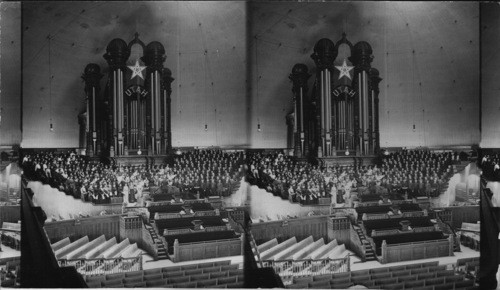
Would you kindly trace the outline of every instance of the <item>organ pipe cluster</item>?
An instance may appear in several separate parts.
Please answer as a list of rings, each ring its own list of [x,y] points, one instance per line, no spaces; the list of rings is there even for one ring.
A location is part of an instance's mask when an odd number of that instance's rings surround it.
[[[378,100],[380,78],[377,70],[370,66],[373,59],[371,46],[366,42],[362,41],[352,45],[344,33],[341,39],[336,44],[325,38],[318,40],[311,56],[316,65],[315,78],[311,96],[307,97],[307,83],[310,76],[307,66],[303,64],[295,64],[289,77],[293,83],[294,117],[293,140],[295,156],[302,157],[310,156],[319,157],[329,157],[343,155],[368,156],[377,154],[380,146],[379,135],[379,123]],[[334,63],[337,58],[339,47],[342,43],[350,48],[350,55],[348,59],[353,65],[353,69],[347,77],[336,73]]]
[[[128,44],[123,39],[113,39],[108,45],[104,57],[109,67],[108,77],[104,93],[100,98],[100,80],[102,76],[98,64],[88,64],[82,77],[85,81],[86,102],[87,106],[86,134],[87,154],[91,156],[100,155],[112,157],[146,153],[150,155],[159,155],[168,154],[171,150],[171,84],[173,80],[171,71],[163,67],[166,57],[164,47],[160,42],[154,41],[145,46],[136,34],[135,39]],[[140,59],[146,66],[139,79],[139,75],[135,81],[133,74],[131,79],[127,77],[130,73],[126,64],[131,54],[131,47],[135,43],[142,47],[143,55]]]

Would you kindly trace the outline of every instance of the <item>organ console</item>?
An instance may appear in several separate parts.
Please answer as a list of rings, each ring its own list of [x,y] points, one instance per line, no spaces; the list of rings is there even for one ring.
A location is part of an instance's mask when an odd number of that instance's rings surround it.
[[[378,99],[380,78],[378,70],[370,66],[373,59],[371,46],[365,40],[352,45],[343,32],[342,38],[334,44],[330,39],[324,38],[318,41],[311,56],[316,65],[316,76],[310,97],[306,98],[307,90],[307,82],[309,75],[307,66],[303,64],[295,64],[289,77],[293,83],[293,94],[295,119],[294,138],[294,154],[299,157],[308,156],[321,157],[346,156],[351,154],[355,156],[371,156],[377,154],[380,146],[379,135],[379,126]],[[343,65],[334,65],[341,45],[346,45],[350,53],[349,57],[339,60]]]
[[[82,77],[85,82],[86,101],[87,107],[86,133],[87,155],[94,156],[100,155],[110,157],[145,154],[152,156],[168,154],[171,150],[171,84],[173,80],[171,70],[162,66],[166,59],[165,50],[160,42],[154,41],[146,45],[141,41],[137,32],[134,39],[128,44],[123,40],[118,38],[114,39],[108,44],[104,58],[108,64],[109,68],[105,90],[101,96],[99,84],[103,75],[98,65],[92,63],[87,66]],[[137,59],[129,59],[133,45],[137,45],[142,52],[142,56]]]

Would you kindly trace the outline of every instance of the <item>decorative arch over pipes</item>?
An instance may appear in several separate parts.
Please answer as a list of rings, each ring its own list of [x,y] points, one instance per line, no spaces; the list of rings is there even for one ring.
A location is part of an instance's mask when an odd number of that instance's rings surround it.
[[[160,42],[154,41],[146,45],[141,41],[137,32],[134,38],[128,45],[124,40],[118,38],[114,39],[108,44],[104,58],[108,62],[109,70],[104,94],[100,94],[100,80],[103,76],[98,65],[92,63],[87,65],[82,76],[85,82],[86,101],[87,107],[86,120],[81,123],[85,126],[86,150],[88,156],[110,156],[108,157],[135,155],[164,155],[170,153],[172,147],[171,132],[171,84],[173,80],[171,70],[162,66],[166,59],[165,50]],[[141,57],[129,60],[133,45],[137,45],[142,53]]]
[[[358,156],[372,156],[378,154],[380,146],[379,133],[379,114],[378,110],[379,98],[379,84],[381,80],[378,70],[371,67],[373,52],[371,47],[365,40],[352,45],[343,32],[341,39],[335,43],[326,38],[321,39],[316,43],[312,57],[316,65],[316,75],[310,97],[306,98],[307,90],[307,81],[310,76],[307,66],[303,64],[295,64],[289,77],[293,83],[294,107],[294,139],[294,154],[298,157],[326,157],[351,155]],[[334,65],[341,45],[347,45],[351,55],[341,60],[341,65]]]

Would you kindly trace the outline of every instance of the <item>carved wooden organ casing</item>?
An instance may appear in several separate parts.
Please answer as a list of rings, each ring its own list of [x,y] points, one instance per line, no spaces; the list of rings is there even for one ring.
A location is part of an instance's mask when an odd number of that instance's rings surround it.
[[[307,66],[303,64],[295,64],[289,77],[293,81],[294,111],[295,118],[294,131],[294,155],[300,157],[310,156],[317,157],[343,156],[347,155],[368,156],[377,154],[380,148],[378,103],[379,85],[381,79],[377,70],[370,65],[373,59],[371,46],[366,42],[362,41],[352,45],[344,33],[342,37],[336,44],[325,38],[318,41],[311,56],[316,65],[316,69],[314,83],[309,97],[307,97],[307,83],[310,76]],[[339,57],[339,48],[344,50],[343,56]]]
[[[161,155],[168,154],[171,150],[171,84],[173,80],[171,70],[162,66],[166,58],[164,46],[156,40],[146,45],[140,40],[137,33],[134,39],[128,44],[122,39],[113,39],[108,45],[104,57],[109,67],[105,89],[101,94],[100,79],[104,76],[97,64],[88,64],[82,77],[85,81],[85,87],[87,111],[86,130],[86,151],[89,156],[101,155],[109,157],[146,154],[151,155]],[[131,58],[131,51],[135,52]]]

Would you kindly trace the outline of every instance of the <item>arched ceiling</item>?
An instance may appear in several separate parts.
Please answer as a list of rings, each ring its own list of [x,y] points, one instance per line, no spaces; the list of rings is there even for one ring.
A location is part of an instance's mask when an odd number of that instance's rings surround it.
[[[24,124],[23,147],[78,147],[78,114],[85,110],[84,83],[80,77],[87,63],[97,63],[107,73],[107,65],[103,57],[107,45],[113,38],[121,38],[127,42],[132,40],[136,31],[144,44],[157,40],[164,45],[167,57],[164,65],[172,70],[175,80],[172,85],[172,124],[173,146],[246,145],[248,141],[246,130],[247,110],[245,83],[246,59],[246,11],[244,2],[168,2],[58,2],[23,2],[23,38]],[[54,125],[54,133],[49,130],[50,118]],[[49,88],[49,75],[53,76],[51,88]],[[49,66],[49,34],[51,62]],[[103,77],[101,88],[106,83]]]
[[[251,4],[250,52],[252,71],[252,103],[251,140],[253,147],[286,147],[286,126],[285,117],[292,109],[291,83],[288,78],[294,63],[305,63],[311,72],[315,71],[314,63],[310,56],[317,41],[322,38],[329,38],[335,42],[341,38],[342,32],[347,32],[347,38],[353,43],[366,40],[373,48],[374,59],[372,65],[380,71],[380,118],[381,146],[437,146],[478,144],[479,140],[479,3],[439,2],[353,2],[318,3],[308,2],[255,2]],[[309,79],[309,89],[313,86],[314,76]],[[256,130],[259,121],[262,129],[261,133]],[[339,55],[336,64],[344,59]]]

